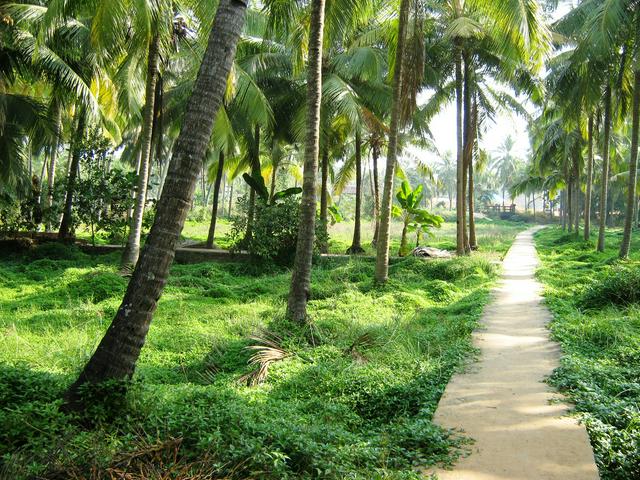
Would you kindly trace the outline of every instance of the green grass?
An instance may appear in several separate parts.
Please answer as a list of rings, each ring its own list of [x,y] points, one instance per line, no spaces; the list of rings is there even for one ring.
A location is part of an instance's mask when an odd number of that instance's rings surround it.
[[[431,423],[432,414],[450,377],[474,351],[469,340],[495,278],[497,253],[476,253],[468,258],[440,261],[408,259],[392,263],[390,282],[379,289],[372,284],[374,262],[369,259],[321,259],[313,271],[312,299],[309,306],[313,329],[292,326],[282,319],[291,275],[286,270],[262,271],[248,264],[175,265],[149,331],[125,408],[98,406],[91,411],[93,424],[89,427],[58,412],[62,394],[92,353],[118,307],[127,282],[117,275],[118,255],[92,257],[54,243],[42,247],[22,258],[0,260],[0,453],[7,477],[84,478],[91,469],[105,476],[108,468],[119,469],[128,459],[140,468],[171,460],[177,451],[175,471],[214,472],[214,478],[415,478],[415,466],[450,461],[460,443]],[[272,365],[265,383],[250,388],[238,380],[252,368],[248,366],[250,338],[261,327],[279,336],[287,358]]]
[[[631,260],[624,262],[616,260],[622,232],[616,229],[608,232],[606,239],[607,249],[601,253],[595,252],[594,242],[585,242],[563,234],[559,228],[548,228],[536,234],[537,246],[543,265],[537,274],[544,284],[547,302],[554,314],[551,330],[554,337],[561,343],[563,354],[560,368],[555,371],[550,381],[570,398],[588,430],[602,479],[625,479],[640,478],[640,306],[637,302],[640,285],[640,242],[636,231]]]
[[[506,253],[516,234],[528,227],[526,223],[487,219],[478,219],[477,224],[477,232],[480,251]],[[329,226],[330,241],[329,245],[330,253],[339,254],[344,254],[351,244],[354,226],[353,221],[345,221]],[[444,249],[455,250],[456,222],[445,222],[441,228],[432,230],[433,236],[426,236],[423,240],[422,244]],[[209,225],[205,222],[187,221],[182,233],[183,238],[203,243],[207,237]],[[362,245],[367,255],[375,255],[375,250],[370,243],[373,237],[374,223],[369,220],[364,220],[361,225],[362,233]],[[226,237],[231,228],[231,224],[225,219],[220,219],[217,225],[216,244],[223,248],[229,248],[229,241]],[[399,222],[393,221],[391,227],[391,244],[390,248],[392,255],[396,255],[399,250],[402,226]],[[410,234],[409,243],[415,242],[415,236]]]

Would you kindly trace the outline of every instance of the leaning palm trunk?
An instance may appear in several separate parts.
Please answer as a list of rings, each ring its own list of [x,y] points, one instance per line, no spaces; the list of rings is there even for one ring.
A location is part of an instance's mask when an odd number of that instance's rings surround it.
[[[607,217],[607,200],[608,196],[609,168],[610,135],[611,127],[611,116],[612,112],[611,99],[612,93],[610,85],[607,85],[604,98],[605,105],[604,120],[604,135],[602,157],[603,161],[599,211],[599,230],[597,251],[603,252],[605,248],[605,232]]]
[[[465,252],[465,233],[464,210],[465,197],[464,184],[464,166],[463,143],[463,82],[462,75],[461,54],[456,55],[455,76],[456,102],[456,127],[457,151],[456,208],[456,221],[457,225],[456,242],[456,253],[462,256]],[[503,205],[504,203],[504,187],[503,189]]]
[[[223,99],[237,44],[243,24],[248,0],[223,0],[219,5],[212,31],[185,115],[182,128],[176,143],[162,196],[159,200],[155,220],[120,307],[115,317],[92,357],[66,395],[66,409],[79,410],[84,407],[80,394],[82,385],[97,383],[112,379],[125,381],[133,375],[138,357],[144,344],[151,320],[166,282],[179,237],[191,204],[201,164],[211,137],[214,119]]]
[[[316,193],[320,132],[320,114],[322,94],[322,59],[324,24],[325,0],[313,0],[312,4],[307,77],[307,95],[306,138],[302,194],[299,227],[293,271],[287,306],[287,318],[302,323],[306,321],[307,314],[306,309],[310,289],[313,246],[315,237]]]
[[[626,209],[624,231],[622,243],[620,249],[620,258],[627,258],[629,254],[634,216],[634,207],[636,199],[636,190],[638,159],[638,144],[640,125],[640,53],[636,61],[636,67],[634,77],[634,91],[633,102],[632,125],[631,148],[629,167],[629,176],[628,193]]]
[[[401,0],[394,74],[393,81],[393,93],[387,159],[377,241],[376,245],[377,249],[375,277],[376,282],[383,283],[388,279],[390,231],[393,186],[397,159],[397,146],[400,127],[401,105],[401,97],[403,78],[405,41],[410,3],[410,0]]]
[[[584,212],[584,240],[589,242],[590,236],[591,214],[592,191],[593,181],[593,170],[594,156],[593,145],[594,123],[593,114],[590,113],[588,123],[588,155],[587,162],[586,185]]]
[[[58,238],[63,239],[67,239],[70,237],[72,224],[72,215],[73,199],[75,192],[75,188],[80,160],[80,145],[83,139],[85,128],[85,112],[81,109],[79,114],[75,136],[71,146],[71,155],[69,163],[69,168],[67,184],[67,189],[63,214],[59,229]]]
[[[347,254],[354,254],[365,253],[361,245],[361,218],[362,196],[362,172],[361,139],[360,132],[357,130],[355,137],[355,157],[356,179],[355,219],[354,224],[354,230],[352,244],[347,251]]]
[[[214,187],[213,197],[212,216],[206,244],[206,248],[211,249],[214,245],[216,225],[219,206],[219,199],[220,189],[225,160],[223,152],[219,152],[219,159]]]
[[[145,105],[143,112],[143,119],[141,137],[140,165],[136,193],[136,201],[134,209],[127,243],[121,259],[121,267],[127,267],[134,266],[138,261],[143,218],[146,200],[152,144],[154,116],[154,104],[156,96],[156,84],[158,75],[159,53],[159,35],[155,34],[150,42],[148,56]]]

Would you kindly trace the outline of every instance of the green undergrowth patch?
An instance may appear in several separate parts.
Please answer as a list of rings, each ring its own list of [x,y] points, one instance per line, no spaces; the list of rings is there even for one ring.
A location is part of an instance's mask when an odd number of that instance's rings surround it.
[[[45,256],[39,248],[25,257],[0,260],[0,478],[108,478],[127,468],[145,473],[141,478],[151,478],[154,464],[182,479],[205,472],[214,478],[263,479],[307,478],[398,479],[418,478],[415,467],[453,460],[460,443],[430,421],[449,378],[474,353],[470,339],[497,273],[496,255],[475,254],[469,258],[429,261],[412,258],[393,261],[387,286],[373,285],[374,262],[369,259],[322,258],[313,269],[310,305],[311,326],[293,325],[283,319],[291,273],[286,270],[266,269],[242,263],[175,265],[157,310],[124,407],[104,407],[99,400],[110,395],[109,385],[96,398],[89,426],[59,412],[60,398],[95,348],[118,307],[127,283],[117,273],[118,255],[92,257],[75,250],[53,247]],[[275,340],[280,361],[270,364],[264,382],[248,386],[250,346],[260,342],[253,336]]]
[[[586,242],[565,234],[558,228],[549,228],[538,233],[536,239],[542,267],[537,274],[545,286],[546,301],[555,315],[551,328],[553,336],[562,344],[563,354],[560,366],[549,381],[568,395],[588,429],[601,477],[606,480],[640,478],[640,292],[640,243],[636,232],[630,260],[622,262],[617,259],[621,233],[615,230],[608,233],[606,239],[607,249],[600,253],[596,252],[594,241]]]

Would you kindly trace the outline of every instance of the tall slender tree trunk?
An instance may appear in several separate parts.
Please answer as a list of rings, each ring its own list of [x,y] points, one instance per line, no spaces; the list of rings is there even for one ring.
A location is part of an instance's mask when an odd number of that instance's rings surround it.
[[[361,155],[362,146],[361,135],[358,129],[355,136],[355,157],[356,179],[355,217],[354,226],[354,230],[352,244],[347,251],[347,254],[355,254],[364,253],[364,250],[361,245],[361,220],[362,198],[362,153]]]
[[[380,199],[379,184],[378,161],[380,153],[379,145],[374,145],[372,148],[372,167],[374,198],[374,217],[375,221],[374,226],[374,234],[372,242],[372,246],[376,246],[379,232],[380,218]]]
[[[234,180],[232,179],[229,181],[230,185],[229,203],[228,206],[228,217],[231,217],[232,213],[233,196],[234,186]]]
[[[312,0],[307,73],[307,104],[305,153],[303,179],[303,188],[300,212],[300,220],[296,251],[287,308],[287,317],[294,321],[301,323],[306,322],[307,315],[306,308],[310,292],[312,259],[315,234],[316,198],[316,190],[320,136],[320,116],[322,93],[322,64],[325,0]]]
[[[466,253],[470,252],[471,248],[467,226],[467,201],[466,197],[469,186],[469,171],[473,156],[473,146],[474,142],[473,133],[473,127],[472,86],[472,76],[470,55],[466,49],[463,52],[464,77],[463,75],[463,111],[464,115],[463,132],[463,213],[462,217],[463,221],[464,243],[464,248]]]
[[[261,175],[260,156],[260,126],[256,124],[254,131],[254,146],[251,153],[251,175],[256,178]],[[255,212],[256,195],[253,188],[249,188],[249,202],[247,223],[247,227],[244,240],[245,245],[251,240],[253,233],[253,227]]]
[[[574,209],[573,214],[574,227],[575,235],[578,236],[580,228],[580,167],[580,151],[577,151],[574,156],[573,167],[573,174],[574,182],[573,187],[574,187],[572,204]]]
[[[140,251],[140,245],[143,217],[145,208],[152,144],[156,91],[156,86],[160,53],[160,43],[159,34],[155,33],[149,45],[145,99],[145,104],[143,112],[143,119],[141,137],[141,149],[140,166],[136,191],[136,200],[127,243],[121,259],[121,267],[128,267],[133,266],[137,263]]]
[[[634,80],[633,107],[632,120],[631,145],[629,168],[629,174],[628,193],[623,237],[620,249],[620,258],[627,258],[629,255],[634,217],[634,210],[636,199],[638,156],[638,145],[640,126],[640,53],[636,53]],[[640,24],[640,12],[638,15],[638,21]],[[640,33],[636,36],[640,39]],[[638,43],[638,48],[640,48],[640,41]],[[640,32],[640,25],[637,29]]]
[[[270,189],[269,198],[272,203],[275,193],[278,165],[276,161],[272,166],[272,172],[270,185]]]
[[[81,387],[87,383],[93,384],[109,380],[122,380],[131,378],[159,299],[165,286],[179,237],[191,205],[200,167],[210,139],[216,114],[222,102],[240,33],[242,29],[248,0],[221,0],[211,34],[185,115],[181,131],[176,143],[162,196],[159,201],[153,226],[120,306],[111,324],[92,357],[66,395],[66,410],[81,410],[84,406],[82,402]]]
[[[378,231],[375,277],[376,282],[383,283],[388,280],[389,254],[390,231],[393,187],[397,160],[397,148],[401,117],[401,95],[403,84],[404,56],[410,0],[401,0],[396,53],[395,54],[395,66],[393,80],[392,104],[387,159],[380,215],[380,223]]]
[[[464,210],[465,199],[464,182],[464,165],[463,142],[463,89],[462,66],[462,56],[460,51],[456,54],[455,75],[456,105],[456,131],[457,149],[456,208],[456,220],[457,224],[456,245],[456,253],[463,256],[465,252],[465,233]]]
[[[78,114],[79,115],[75,134],[70,147],[71,151],[67,184],[67,189],[63,214],[58,234],[58,238],[64,240],[69,238],[71,234],[73,198],[75,191],[75,187],[80,159],[80,147],[84,136],[86,119],[84,110],[81,108]]]
[[[584,240],[589,241],[590,237],[591,215],[592,194],[593,180],[594,147],[593,143],[594,129],[594,121],[593,114],[590,112],[588,122],[588,141],[586,185],[584,213]]]
[[[205,248],[212,249],[214,245],[216,225],[219,206],[219,198],[221,182],[224,168],[225,157],[222,151],[219,154],[219,158],[214,187],[213,197],[212,216]]]
[[[567,226],[567,222],[566,221],[567,217],[566,212],[566,188],[560,191],[560,212],[562,223],[562,227],[563,231],[566,230]]]
[[[47,220],[45,228],[46,231],[52,231],[51,218],[51,210],[53,206],[55,182],[55,177],[61,133],[61,111],[60,107],[56,102],[54,118],[55,117],[53,128],[54,132],[54,138],[50,153],[47,176],[47,193],[46,206],[48,211]]]
[[[469,196],[468,200],[469,210],[469,242],[471,250],[477,250],[478,247],[477,242],[475,222],[475,215],[474,211],[475,207],[474,190],[474,173],[473,158],[469,163],[469,175],[468,179],[469,183]]]
[[[328,237],[328,184],[329,162],[328,152],[325,146],[322,153],[321,172],[320,222],[324,238],[320,244],[320,249],[321,253],[328,253],[328,243],[326,240]]]
[[[611,125],[611,112],[612,108],[611,101],[612,93],[611,86],[607,84],[604,97],[605,106],[604,119],[604,138],[602,150],[602,160],[603,158],[599,213],[599,230],[597,247],[597,251],[603,252],[605,248],[605,233],[607,218],[607,200],[608,196],[609,168],[610,139]]]
[[[568,229],[568,233],[573,233],[574,208],[574,183],[573,172],[571,172],[569,178],[567,188],[567,215]]]

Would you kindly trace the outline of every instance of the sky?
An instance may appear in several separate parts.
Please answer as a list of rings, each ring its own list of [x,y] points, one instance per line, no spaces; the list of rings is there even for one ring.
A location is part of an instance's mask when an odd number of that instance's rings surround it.
[[[530,156],[530,145],[526,120],[518,115],[507,112],[500,112],[495,116],[495,121],[487,124],[480,142],[480,147],[491,154],[495,153],[509,134],[516,142],[514,149],[515,155],[525,160]],[[451,103],[436,116],[431,123],[430,128],[433,135],[434,143],[438,153],[443,154],[449,150],[455,157],[456,145],[456,123],[455,104]],[[557,9],[552,15],[553,20],[558,19],[572,8],[572,1],[561,1]],[[420,157],[426,163],[433,165],[439,155],[423,150],[418,152],[412,152],[413,155]],[[432,93],[426,92],[419,97],[419,103],[426,102]],[[530,113],[535,113],[535,108],[529,103],[526,107]]]

